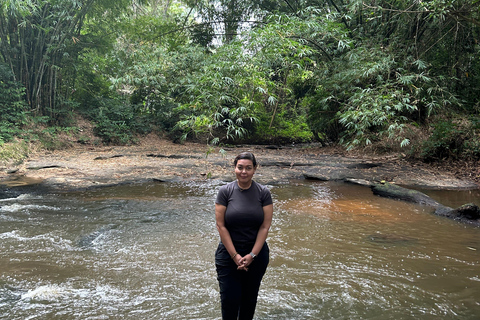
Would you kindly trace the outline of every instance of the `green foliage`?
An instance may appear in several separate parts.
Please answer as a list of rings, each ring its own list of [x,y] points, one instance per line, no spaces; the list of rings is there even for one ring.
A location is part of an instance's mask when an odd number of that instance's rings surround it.
[[[82,1],[52,0],[28,1],[5,1],[0,3],[0,97],[5,111],[0,117],[0,142],[25,133],[18,130],[28,119],[27,111],[46,120],[45,124],[55,128],[73,126],[74,113],[79,112],[95,122],[97,134],[107,143],[131,143],[136,135],[148,132],[154,127],[165,131],[172,139],[191,138],[214,143],[234,143],[239,141],[288,142],[324,139],[339,141],[350,148],[366,145],[383,139],[394,139],[403,147],[410,143],[405,128],[413,123],[423,126],[452,113],[479,114],[480,66],[478,36],[480,32],[480,1],[384,1],[364,2],[356,0],[317,2],[313,1],[280,2],[270,1],[148,1],[106,0]],[[453,128],[440,122],[425,146],[425,159],[457,155],[475,157],[479,146],[470,126],[455,124]],[[29,105],[28,109],[22,104],[24,92]],[[58,131],[43,134],[54,138]]]
[[[6,65],[0,63],[0,111],[1,109],[0,118],[0,144],[11,141],[14,137],[22,134],[22,127],[27,123],[28,115],[25,101],[24,100],[24,90],[19,83],[13,80],[13,75],[10,70]]]
[[[194,6],[198,15],[208,26],[207,30],[223,30],[221,41],[227,44],[234,40],[242,27],[243,22],[248,19],[254,14],[259,16],[263,13],[259,10],[256,10],[259,5],[258,1],[249,1],[245,0],[241,1],[233,0],[221,0],[217,1],[196,1]]]
[[[301,17],[273,16],[268,19],[268,24],[244,34],[239,42],[233,39],[209,52],[191,45],[173,45],[169,42],[155,43],[150,42],[138,43],[136,38],[132,38],[135,44],[130,46],[129,41],[121,42],[116,52],[119,64],[126,67],[113,81],[116,88],[127,88],[133,93],[132,101],[142,112],[150,114],[160,127],[175,132],[182,132],[182,138],[192,137],[214,143],[235,141],[239,139],[245,140],[259,134],[258,128],[268,127],[270,139],[284,140],[288,135],[292,139],[310,140],[312,136],[305,121],[306,106],[298,101],[303,97],[313,75],[312,69],[315,62],[312,58],[320,47],[322,59],[328,59],[345,49],[349,43],[343,28],[334,28],[339,25],[332,19],[315,17],[315,11],[307,11],[313,21],[304,22]],[[315,42],[313,38],[321,32],[329,34],[320,42]],[[317,46],[313,49],[305,43],[313,43]],[[267,122],[258,126],[259,120]],[[296,131],[298,135],[291,135],[292,131]]]
[[[1,5],[0,16],[1,25],[6,27],[0,29],[1,44],[0,49],[6,63],[11,66],[16,78],[25,85],[27,99],[30,103],[30,109],[47,114],[46,108],[49,107],[51,112],[55,106],[56,89],[62,57],[66,53],[67,39],[76,36],[75,32],[81,17],[76,15],[81,11],[81,4],[69,1],[8,1]]]
[[[24,141],[15,141],[13,142],[0,144],[0,163],[3,165],[17,165],[23,162],[27,157],[28,159],[29,151],[28,144]]]
[[[421,149],[422,151],[420,155],[423,160],[428,161],[435,161],[447,159],[455,159],[464,158],[476,160],[480,159],[480,137],[479,133],[480,125],[479,117],[472,117],[469,119],[458,119],[451,121],[442,120],[434,123],[432,132],[428,139],[423,144]]]
[[[208,111],[204,119],[199,119],[195,113],[179,125],[183,128],[187,128],[197,133],[208,134],[219,141],[233,141],[237,139],[244,140],[253,137],[275,141],[300,139],[302,141],[310,140],[313,135],[309,130],[304,117],[297,118],[298,113],[305,114],[304,106],[299,104],[297,100],[304,94],[304,84],[308,82],[313,74],[310,69],[314,66],[312,58],[317,51],[306,45],[300,30],[307,34],[311,27],[315,30],[309,33],[319,32],[319,27],[326,24],[328,29],[332,25],[321,21],[308,24],[299,19],[282,16],[272,16],[266,26],[254,29],[243,37],[243,42],[232,42],[219,48],[205,60],[199,82],[191,85],[195,93],[192,98],[197,102],[194,107],[202,112]],[[332,41],[336,48],[326,52],[333,55],[339,47],[338,42]],[[214,137],[221,128],[225,133],[224,137]],[[338,31],[335,35],[343,39],[343,34]],[[298,134],[291,134],[294,130]]]
[[[186,13],[177,10],[168,12],[168,15],[162,14],[156,14],[152,12],[150,7],[144,5],[142,12],[138,12],[130,19],[119,25],[119,27],[123,32],[123,37],[133,43],[143,44],[147,43],[154,44],[160,44],[166,47],[174,48],[188,43],[190,39],[188,37],[188,31],[180,27],[180,21],[192,19],[192,17],[184,16]],[[175,33],[171,31],[175,29]]]
[[[196,80],[190,78],[178,88],[182,91],[181,108],[185,115],[182,120],[176,126],[184,131],[184,138],[189,135],[216,143],[223,140],[227,141],[247,137],[249,133],[248,126],[257,121],[254,113],[259,101],[255,101],[257,94],[254,86],[258,81],[253,76],[259,74],[247,64],[242,56],[240,43],[232,43],[222,47],[212,54],[204,55],[200,69],[192,74]]]
[[[207,24],[193,24],[189,29],[192,39],[193,43],[199,45],[203,47],[211,47],[214,39],[215,33],[215,31],[211,25]]]
[[[150,45],[138,46],[135,51],[125,53],[128,60],[136,57],[136,67],[126,70],[125,74],[115,80],[115,86],[126,86],[134,89],[133,102],[145,113],[149,114],[158,121],[157,125],[167,128],[172,128],[172,120],[178,118],[173,127],[182,130],[184,135],[192,135],[204,139],[212,139],[216,137],[213,133],[217,128],[227,136],[241,134],[242,130],[240,125],[247,109],[237,103],[242,99],[237,95],[242,91],[236,88],[233,78],[239,69],[222,55],[210,55],[205,53],[197,47],[177,47],[175,52],[169,52],[167,48]]]
[[[23,84],[30,111],[36,115],[49,117],[52,124],[57,125],[63,122],[72,109],[71,93],[75,91],[75,78],[79,70],[76,66],[78,55],[83,49],[105,43],[105,36],[97,42],[85,32],[85,27],[87,19],[102,18],[95,26],[105,25],[105,21],[112,22],[111,17],[118,17],[118,13],[128,5],[130,1],[122,0],[100,0],[92,1],[48,0],[34,1],[26,0],[24,1],[1,1],[0,6],[0,55],[6,64],[10,66],[16,80]],[[113,34],[112,29],[102,34]]]
[[[335,60],[330,64],[332,68],[327,72],[317,72],[319,83],[316,89],[312,103],[311,109],[325,112],[323,117],[313,116],[312,123],[329,123],[334,124],[336,119],[343,127],[342,142],[349,148],[370,144],[384,137],[397,140],[402,147],[410,144],[404,133],[405,124],[423,121],[429,116],[443,110],[448,107],[461,105],[459,101],[449,90],[441,85],[446,81],[441,77],[436,77],[429,74],[425,62],[407,57],[402,58],[402,54],[380,46],[371,47],[361,46],[348,52],[340,58]]]
[[[253,136],[253,140],[259,143],[280,143],[278,144],[298,142],[299,143],[306,143],[314,140],[314,134],[307,124],[304,116],[299,116],[293,119],[282,114],[280,114],[277,118],[273,126],[269,126],[268,118],[263,121],[259,121],[258,125],[255,128],[255,132]]]
[[[111,144],[118,144],[123,145],[135,142],[136,134],[147,134],[152,130],[148,119],[137,114],[133,108],[127,102],[117,99],[111,99],[105,98],[99,101],[100,107],[93,112],[88,114],[89,118],[93,120],[95,124],[94,132],[98,136],[106,143]]]

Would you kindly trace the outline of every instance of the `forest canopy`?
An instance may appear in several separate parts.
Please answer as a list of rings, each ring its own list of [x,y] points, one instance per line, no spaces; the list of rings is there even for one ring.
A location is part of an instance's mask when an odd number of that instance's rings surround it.
[[[15,139],[44,139],[66,130],[75,131],[78,116],[94,123],[96,135],[105,143],[124,144],[135,142],[135,137],[152,132],[162,132],[175,141],[194,139],[211,144],[274,143],[339,142],[349,148],[361,147],[380,143],[385,148],[403,148],[429,161],[446,158],[480,158],[480,35],[480,0],[381,1],[337,0],[315,1],[250,1],[228,0],[213,1],[135,0],[6,0],[0,3],[0,144]]]

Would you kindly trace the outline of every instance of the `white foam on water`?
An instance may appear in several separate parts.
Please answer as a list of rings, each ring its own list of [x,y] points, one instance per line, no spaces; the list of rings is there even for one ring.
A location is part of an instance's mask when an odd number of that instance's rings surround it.
[[[11,230],[13,231],[5,232],[0,234],[0,239],[11,239],[16,240],[21,242],[30,241],[34,239],[36,237],[25,237],[21,235],[19,230]]]
[[[1,212],[8,212],[12,213],[16,212],[34,210],[42,210],[57,211],[61,210],[61,208],[50,206],[42,205],[28,204],[24,204],[17,203],[9,205],[1,206],[0,209]]]
[[[21,296],[22,301],[23,300],[46,301],[58,300],[61,296],[62,297],[69,293],[67,289],[57,285],[44,285],[29,291]]]
[[[11,198],[0,199],[0,202],[5,202],[14,201],[23,200],[34,199],[35,197],[33,195],[29,194],[22,194],[17,197]]]
[[[21,295],[20,299],[29,302],[60,302],[76,300],[78,304],[82,301],[87,305],[91,305],[93,302],[98,303],[104,303],[109,306],[111,303],[130,302],[132,301],[128,298],[128,293],[112,286],[108,285],[99,285],[89,288],[74,288],[70,283],[64,283],[62,284],[51,284],[41,285],[32,289]]]
[[[13,231],[5,232],[0,234],[0,240],[11,240],[24,243],[33,242],[42,242],[47,244],[50,244],[54,247],[64,250],[73,250],[76,248],[72,245],[72,241],[64,238],[59,235],[57,235],[50,233],[41,234],[33,236],[24,236],[21,231],[17,230],[11,230]],[[38,246],[33,246],[37,251],[41,251]],[[44,244],[40,247],[45,248]],[[47,247],[51,247],[50,245],[45,246]]]

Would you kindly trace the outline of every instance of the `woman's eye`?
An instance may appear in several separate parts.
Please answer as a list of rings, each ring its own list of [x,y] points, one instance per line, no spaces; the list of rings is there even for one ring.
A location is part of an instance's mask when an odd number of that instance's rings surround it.
[[[253,170],[253,168],[251,167],[238,167],[236,168],[240,171],[244,170],[249,171]]]

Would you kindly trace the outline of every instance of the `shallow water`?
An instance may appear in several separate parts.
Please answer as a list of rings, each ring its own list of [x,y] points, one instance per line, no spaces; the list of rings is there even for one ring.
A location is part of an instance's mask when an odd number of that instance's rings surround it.
[[[45,195],[29,194],[0,201],[0,319],[220,319],[218,289],[213,261],[218,239],[214,221],[213,202],[220,183],[212,181],[207,183],[171,184],[154,183],[121,186],[84,192]],[[295,181],[287,185],[271,186],[275,204],[274,222],[269,237],[272,258],[260,292],[256,319],[476,319],[480,313],[480,229],[433,215],[424,207],[374,196],[368,188],[342,183]],[[480,203],[480,192],[476,191],[427,192],[443,204],[454,207],[467,202]]]

